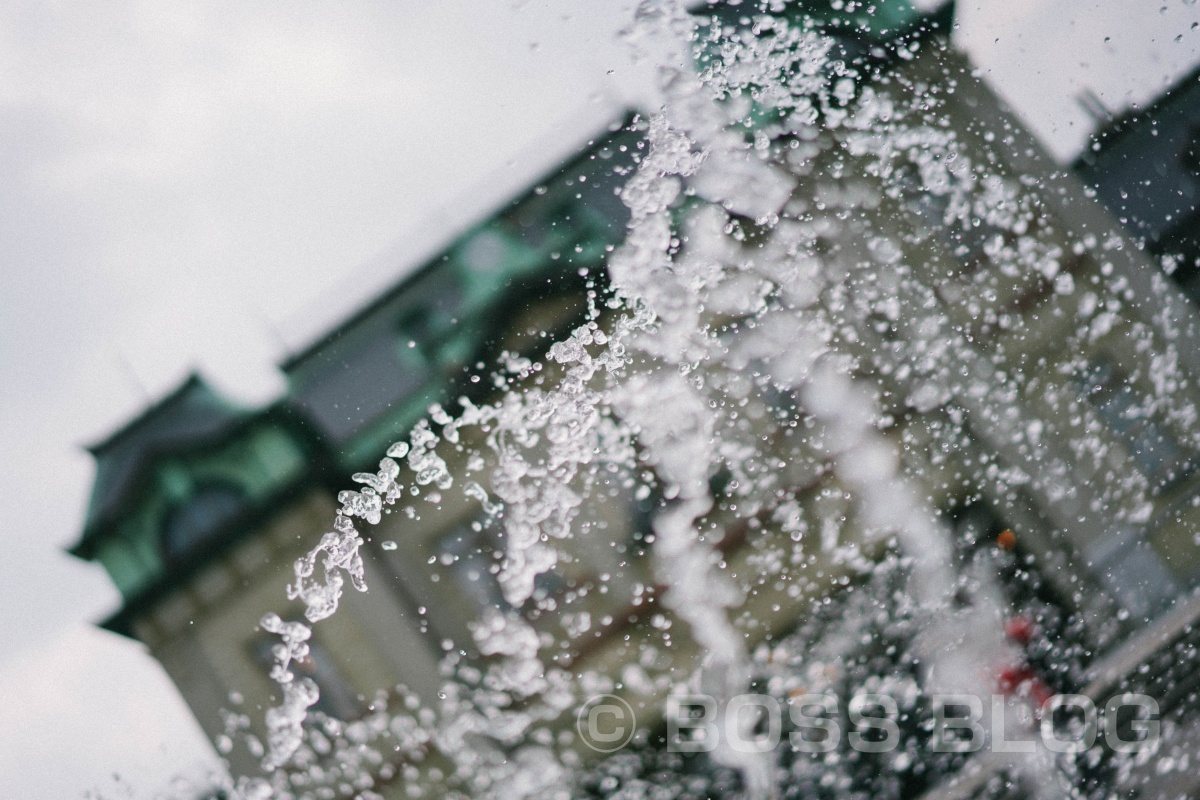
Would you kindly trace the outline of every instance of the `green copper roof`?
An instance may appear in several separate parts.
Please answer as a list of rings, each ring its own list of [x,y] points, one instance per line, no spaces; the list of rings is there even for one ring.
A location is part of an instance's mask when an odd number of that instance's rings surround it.
[[[128,634],[131,619],[281,509],[304,488],[319,484],[341,489],[350,472],[382,454],[387,445],[404,436],[433,402],[489,391],[486,383],[469,381],[480,361],[494,362],[495,348],[511,339],[509,329],[546,298],[575,297],[578,303],[557,302],[562,314],[538,317],[539,330],[548,331],[583,309],[583,269],[600,270],[608,250],[623,238],[628,212],[614,192],[633,165],[642,134],[629,129],[627,122],[594,139],[583,151],[494,214],[462,234],[442,252],[281,367],[288,378],[288,394],[264,410],[240,410],[224,400],[196,376],[101,443],[90,448],[98,467],[84,531],[72,554],[101,562],[126,600],[108,627]]]
[[[461,384],[481,361],[494,368],[493,344],[534,298],[561,289],[581,289],[580,268],[601,269],[607,250],[623,239],[628,212],[615,193],[623,179],[612,168],[631,169],[641,134],[623,128],[593,140],[581,155],[547,175],[497,213],[467,231],[404,280],[283,366],[289,381],[288,405],[314,422],[343,465],[353,467],[405,433],[427,411],[430,404],[470,393]]]
[[[76,549],[81,548],[105,526],[113,521],[129,503],[147,461],[155,455],[208,440],[238,423],[246,414],[219,396],[197,375],[193,374],[173,392],[104,440],[87,448],[96,460],[96,471],[82,538]]]

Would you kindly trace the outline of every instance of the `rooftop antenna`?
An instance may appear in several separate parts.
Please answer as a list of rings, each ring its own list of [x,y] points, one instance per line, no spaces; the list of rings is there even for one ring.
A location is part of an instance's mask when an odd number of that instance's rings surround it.
[[[1083,110],[1094,123],[1094,128],[1098,131],[1113,121],[1113,116],[1101,99],[1092,89],[1086,87],[1076,94],[1076,101]]]
[[[140,379],[132,365],[122,350],[117,350],[117,359],[122,372],[137,394],[148,404],[153,403],[153,398],[148,389]]]
[[[294,354],[291,346],[274,321],[262,308],[256,305],[251,306],[247,305],[248,309],[259,321],[265,329],[270,339],[272,339],[279,348],[283,361],[287,360]]]

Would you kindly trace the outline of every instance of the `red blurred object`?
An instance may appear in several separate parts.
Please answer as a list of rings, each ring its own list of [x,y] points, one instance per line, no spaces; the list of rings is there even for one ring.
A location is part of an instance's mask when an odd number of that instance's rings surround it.
[[[1032,639],[1036,629],[1034,623],[1028,618],[1024,616],[1018,616],[1007,620],[1004,624],[1004,631],[1007,637],[1020,644],[1025,645],[1029,643]]]
[[[1006,695],[1011,695],[1027,697],[1034,702],[1035,706],[1039,711],[1053,696],[1053,692],[1049,688],[1028,665],[1017,665],[1002,668],[997,677],[997,685],[1000,692]]]

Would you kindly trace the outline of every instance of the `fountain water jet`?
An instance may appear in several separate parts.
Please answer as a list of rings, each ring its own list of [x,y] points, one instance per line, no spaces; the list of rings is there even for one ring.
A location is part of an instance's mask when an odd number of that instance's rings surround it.
[[[590,320],[547,351],[548,383],[514,389],[492,405],[466,405],[456,417],[439,406],[381,461],[379,473],[355,475],[362,488],[342,493],[334,528],[298,566],[288,597],[303,600],[311,623],[335,613],[347,574],[357,590],[365,590],[357,518],[370,525],[403,496],[400,458],[414,477],[410,489],[449,491],[455,480],[438,450],[470,428],[486,432],[480,456],[492,465],[489,484],[464,487],[504,532],[498,579],[509,607],[477,622],[474,643],[487,662],[472,689],[452,680],[427,738],[442,753],[437,771],[480,796],[548,796],[570,784],[578,760],[551,735],[558,720],[584,699],[582,681],[547,658],[540,634],[515,610],[535,599],[536,579],[556,567],[555,541],[570,538],[602,462],[631,471],[650,465],[663,498],[652,525],[655,568],[665,608],[686,624],[699,656],[688,678],[719,705],[749,688],[758,668],[736,617],[747,592],[728,576],[721,542],[735,520],[754,526],[792,514],[798,491],[773,474],[807,459],[816,463],[814,481],[836,481],[850,497],[863,539],[840,543],[837,524],[825,535],[828,561],[849,572],[867,572],[883,550],[898,554],[917,627],[941,618],[1001,618],[993,585],[961,565],[952,530],[912,482],[897,443],[883,432],[895,421],[879,404],[885,394],[920,413],[946,413],[949,424],[933,433],[939,446],[969,431],[1001,448],[1030,437],[1007,410],[1023,394],[1018,379],[980,351],[947,309],[954,300],[909,260],[915,243],[894,235],[895,219],[871,220],[882,205],[911,224],[931,207],[941,216],[931,224],[970,230],[981,218],[996,235],[982,247],[1011,281],[1048,282],[1057,295],[1075,291],[1060,248],[1028,233],[1045,211],[1031,193],[967,155],[953,132],[936,124],[936,98],[893,96],[812,24],[764,12],[742,26],[688,14],[680,4],[647,2],[639,10],[628,37],[669,55],[663,69],[664,107],[642,124],[646,148],[620,196],[631,212],[627,241],[608,258],[609,297],[592,296]],[[268,717],[270,735],[264,767],[279,772],[305,743],[305,710],[316,700],[312,685],[294,681],[287,664],[304,653],[307,627],[268,616],[262,627],[282,636],[275,672],[284,700]],[[1040,471],[1055,481],[1035,488],[1089,515],[1111,506],[1133,523],[1146,511],[1148,483],[1131,478],[1103,499],[1074,484],[1071,460],[1049,456]],[[933,694],[948,667],[984,675],[1000,643],[952,654],[953,643],[917,634],[923,692]],[[744,753],[722,745],[713,760],[737,771],[748,798],[779,796],[776,753]],[[775,392],[797,402],[764,430],[802,430],[800,437],[771,452],[762,428],[741,426],[748,372],[752,392]],[[874,187],[852,186],[801,211],[789,210],[800,185],[821,167],[871,177]],[[1155,375],[1173,385],[1186,385],[1169,341]],[[1192,411],[1165,393],[1162,411],[1189,429]],[[288,790],[279,779],[242,782],[244,796]],[[1030,478],[1018,470],[991,478],[1001,490],[1024,490]],[[1059,791],[1039,753],[1027,761],[1045,791]],[[718,499],[713,486],[715,466],[733,476]],[[825,256],[829,240],[843,247],[844,258]],[[894,46],[902,60],[916,52],[903,40]],[[1158,334],[1145,325],[1134,334],[1151,343]],[[513,384],[531,376],[533,365],[519,366]],[[966,611],[961,610],[963,583],[973,583]]]

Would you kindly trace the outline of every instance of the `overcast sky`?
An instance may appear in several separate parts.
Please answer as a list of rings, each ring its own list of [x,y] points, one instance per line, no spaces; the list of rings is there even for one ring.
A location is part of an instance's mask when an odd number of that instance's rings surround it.
[[[330,322],[329,314],[396,280],[418,257],[572,148],[631,98],[645,97],[648,75],[630,64],[613,34],[627,20],[627,0],[376,2],[179,2],[119,0],[102,4],[10,0],[0,6],[0,431],[3,444],[0,585],[0,797],[62,798],[99,788],[112,797],[149,796],[212,755],[158,666],[135,645],[89,626],[116,607],[119,599],[101,570],[61,554],[78,535],[93,469],[80,445],[99,439],[196,368],[236,400],[259,404],[282,388],[274,363]],[[959,3],[959,41],[1058,158],[1069,158],[1085,141],[1090,125],[1073,98],[1087,86],[1114,112],[1150,99],[1200,60],[1200,13],[1191,0],[966,0]]]

